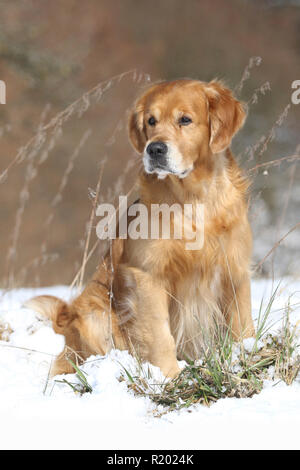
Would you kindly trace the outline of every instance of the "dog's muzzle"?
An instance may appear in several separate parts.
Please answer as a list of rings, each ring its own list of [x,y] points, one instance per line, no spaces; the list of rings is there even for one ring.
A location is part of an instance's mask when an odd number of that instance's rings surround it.
[[[178,176],[179,178],[183,178],[187,176],[193,168],[193,165],[187,168],[183,164],[183,157],[176,147],[161,141],[155,141],[148,144],[145,149],[143,157],[143,161],[146,173],[150,174],[155,173],[157,174],[159,179],[163,179],[170,174]]]
[[[146,151],[149,156],[149,162],[153,169],[157,168],[161,168],[163,169],[167,167],[167,157],[168,149],[167,145],[163,142],[159,141],[155,142],[152,142],[147,146]]]

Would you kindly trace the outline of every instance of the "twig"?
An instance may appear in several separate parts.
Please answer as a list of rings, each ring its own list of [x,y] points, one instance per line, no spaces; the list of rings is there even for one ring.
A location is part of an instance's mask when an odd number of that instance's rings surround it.
[[[84,252],[83,259],[80,272],[78,289],[81,291],[82,287],[85,270],[86,265],[87,261],[88,252],[92,229],[94,219],[97,205],[99,197],[100,189],[102,181],[103,173],[104,169],[105,161],[101,164],[96,191],[96,193],[94,199],[91,213],[88,227],[88,231],[86,239],[85,247]]]
[[[44,351],[39,351],[23,347],[20,347],[9,344],[4,344],[0,343],[0,346],[10,348],[22,350],[29,352],[31,352],[41,354],[47,355],[52,357],[56,357],[56,355],[50,353],[42,352]]]
[[[97,239],[86,258],[85,264],[85,266],[95,251],[98,246],[100,242],[100,239]],[[70,289],[72,289],[76,283],[80,275],[81,271],[81,266],[80,268],[77,272],[70,286]],[[135,183],[128,192],[127,191],[126,197],[128,197],[131,195],[135,188]],[[118,207],[116,210],[116,213],[118,213],[119,209]],[[110,219],[109,222],[110,223],[112,219]]]
[[[284,157],[274,160],[264,163],[256,165],[255,167],[250,168],[250,169],[246,171],[251,174],[252,173],[256,171],[260,168],[267,168],[271,166],[275,166],[280,165],[283,161],[292,162],[300,159],[300,155],[298,154],[294,154],[296,155],[292,155]]]
[[[239,83],[235,88],[234,90],[235,94],[240,94],[246,80],[247,81],[250,77],[250,71],[254,66],[258,66],[261,64],[262,60],[262,58],[260,57],[251,57],[249,60],[248,64],[244,70],[242,77]]]
[[[257,265],[255,269],[255,271],[259,270],[262,265],[265,261],[276,248],[284,241],[287,236],[299,227],[300,227],[300,222],[299,222],[294,226],[279,240],[276,243],[272,248],[266,255]]]
[[[38,146],[42,137],[44,144],[49,130],[53,130],[54,134],[60,131],[62,125],[66,122],[76,113],[80,117],[86,112],[90,105],[90,100],[94,98],[97,102],[107,90],[111,88],[112,83],[116,81],[119,82],[124,78],[122,77],[132,74],[133,76],[133,80],[138,83],[143,79],[148,82],[150,78],[148,74],[144,73],[137,73],[136,69],[133,69],[114,76],[109,79],[99,83],[94,87],[85,93],[50,120],[46,125],[40,126],[37,133],[28,141],[26,145],[20,148],[16,156],[7,167],[0,175],[0,184],[5,180],[12,167],[21,162],[26,158],[27,154]],[[51,150],[52,146],[50,141],[50,144],[48,150]]]

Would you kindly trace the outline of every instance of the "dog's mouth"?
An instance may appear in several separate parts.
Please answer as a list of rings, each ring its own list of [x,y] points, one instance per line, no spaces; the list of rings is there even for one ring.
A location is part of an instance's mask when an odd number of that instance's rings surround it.
[[[166,172],[172,174],[174,174],[174,171],[167,166],[165,165],[155,164],[151,164],[151,162],[147,169],[145,168],[147,172],[152,173]]]
[[[193,169],[193,165],[189,168],[183,170],[171,167],[169,164],[162,164],[158,162],[154,162],[150,159],[149,158],[147,154],[145,154],[143,159],[144,167],[146,173],[151,174],[157,174],[157,175],[159,179],[163,179],[168,175],[172,175],[176,176],[181,179],[185,178]]]
[[[180,172],[173,170],[166,166],[156,165],[152,165],[145,167],[145,169],[146,173],[151,174],[157,174],[157,175],[159,179],[163,179],[168,175],[172,175],[176,176],[180,178],[184,178],[188,175],[191,170],[187,169]]]

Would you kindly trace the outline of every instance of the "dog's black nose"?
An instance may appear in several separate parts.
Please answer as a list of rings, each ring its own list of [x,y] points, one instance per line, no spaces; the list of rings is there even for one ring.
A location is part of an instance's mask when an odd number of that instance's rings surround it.
[[[147,148],[147,152],[152,159],[158,159],[166,156],[168,149],[167,145],[163,142],[157,141],[158,142],[153,142],[148,145]]]

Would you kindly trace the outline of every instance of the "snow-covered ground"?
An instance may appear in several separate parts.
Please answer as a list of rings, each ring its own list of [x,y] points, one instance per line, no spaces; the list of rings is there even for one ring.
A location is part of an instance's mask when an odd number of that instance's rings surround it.
[[[48,380],[49,368],[54,355],[63,349],[63,338],[53,332],[50,324],[38,318],[34,312],[21,307],[23,302],[34,295],[48,293],[69,300],[70,294],[68,287],[53,287],[40,289],[20,289],[0,295],[0,325],[7,322],[13,331],[7,341],[0,341],[0,448],[13,449],[140,449],[158,449],[275,448],[300,448],[300,377],[290,387],[281,382],[266,382],[263,391],[252,398],[239,399],[235,398],[222,399],[208,408],[199,404],[187,410],[175,411],[164,415],[160,418],[154,417],[154,411],[158,407],[148,398],[135,396],[127,387],[126,383],[118,380],[122,371],[121,363],[128,369],[134,368],[134,359],[126,352],[114,351],[107,357],[92,357],[84,367],[93,390],[92,394],[76,395],[67,385]],[[273,330],[280,327],[285,305],[291,295],[290,302],[293,307],[291,319],[294,324],[300,321],[300,280],[283,279],[272,309],[270,320],[275,323]],[[272,281],[256,280],[252,282],[253,316],[256,320],[262,297],[268,301],[272,287]],[[155,377],[160,380],[160,372],[153,367]]]

